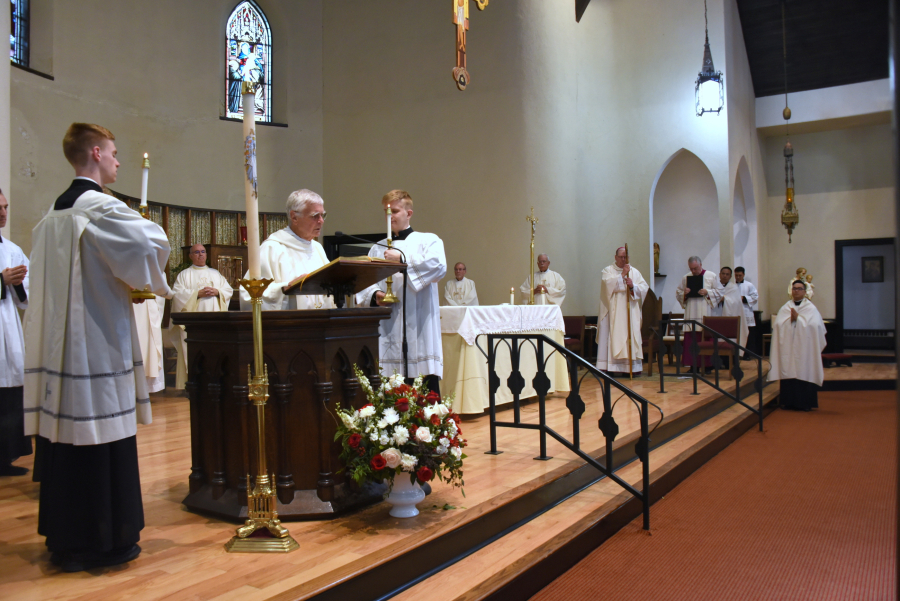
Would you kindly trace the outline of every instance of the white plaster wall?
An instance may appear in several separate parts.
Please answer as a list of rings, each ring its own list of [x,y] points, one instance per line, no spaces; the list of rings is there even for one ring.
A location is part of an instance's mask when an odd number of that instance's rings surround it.
[[[17,217],[16,213],[23,205],[14,203],[15,198],[10,189],[10,162],[11,158],[10,137],[10,74],[11,68],[8,60],[0,61],[0,187],[11,204],[6,227],[0,229],[0,235],[7,237],[13,223]],[[10,11],[0,11],[0,31],[9,31],[11,27],[11,18]]]
[[[115,133],[120,162],[119,180],[112,188],[137,197],[140,191],[140,159],[143,152],[151,153],[150,199],[161,202],[214,208],[241,209],[244,203],[241,124],[218,119],[224,108],[224,24],[238,0],[207,0],[200,2],[160,0],[138,18],[131,3],[107,0],[59,0],[54,3],[51,22],[66,24],[53,29],[53,82],[14,68],[12,75],[11,110],[13,172],[11,193],[18,205],[12,238],[29,252],[31,230],[45,210],[68,185],[73,174],[61,151],[61,140],[69,124],[75,121],[98,122]],[[321,4],[320,0],[259,0],[274,30],[275,119],[289,124],[289,128],[258,127],[260,210],[280,211],[288,194],[298,187],[323,188],[322,165]]]

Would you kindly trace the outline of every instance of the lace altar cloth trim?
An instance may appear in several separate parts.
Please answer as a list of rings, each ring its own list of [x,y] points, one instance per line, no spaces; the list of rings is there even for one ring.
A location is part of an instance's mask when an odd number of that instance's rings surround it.
[[[474,345],[477,336],[487,334],[528,332],[548,330],[566,331],[561,309],[555,305],[500,305],[494,306],[459,307],[441,307],[441,334],[459,334],[470,345]]]

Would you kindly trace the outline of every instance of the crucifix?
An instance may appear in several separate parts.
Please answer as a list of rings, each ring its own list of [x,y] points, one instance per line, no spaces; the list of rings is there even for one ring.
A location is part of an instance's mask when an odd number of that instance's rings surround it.
[[[453,77],[459,90],[464,91],[469,81],[469,75],[466,69],[466,32],[469,28],[469,0],[453,0],[453,22],[456,26],[457,33],[456,38],[456,66],[452,71]],[[479,10],[484,10],[490,0],[474,0]]]
[[[529,277],[530,284],[529,299],[529,305],[534,305],[534,267],[535,263],[534,256],[534,243],[536,224],[538,223],[539,219],[534,216],[534,209],[532,205],[530,215],[526,215],[526,221],[531,222],[531,235],[530,252]]]

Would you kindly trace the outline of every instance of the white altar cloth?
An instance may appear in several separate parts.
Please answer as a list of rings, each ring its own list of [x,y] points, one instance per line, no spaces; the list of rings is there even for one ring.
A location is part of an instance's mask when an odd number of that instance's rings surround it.
[[[500,305],[502,306],[440,307],[444,374],[441,383],[442,396],[453,396],[453,411],[462,414],[481,414],[489,405],[488,374],[487,358],[475,344],[476,337],[481,349],[487,352],[487,333],[544,334],[562,347],[564,343],[564,323],[560,308],[555,305],[536,306],[520,305]],[[497,350],[496,367],[501,383],[496,396],[496,405],[512,402],[512,394],[506,386],[506,380],[512,371],[509,350],[502,342]],[[527,398],[537,396],[531,382],[537,372],[534,348],[527,341],[522,347],[520,370],[526,384],[519,398]],[[547,374],[551,381],[550,391],[569,391],[570,387],[565,359],[558,353],[554,353],[547,363]],[[545,358],[555,349],[545,344]]]

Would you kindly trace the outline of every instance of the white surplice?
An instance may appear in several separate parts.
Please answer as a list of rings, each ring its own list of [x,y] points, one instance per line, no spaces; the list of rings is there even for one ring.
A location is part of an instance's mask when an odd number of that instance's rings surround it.
[[[702,297],[685,299],[686,278],[692,275],[689,271],[682,279],[676,290],[676,299],[683,308],[685,313],[683,319],[690,320],[695,320],[701,323],[703,317],[710,314],[710,306],[706,299]],[[704,270],[703,275],[704,290],[710,291],[715,285],[715,282],[719,280],[714,273],[710,271]]]
[[[24,360],[24,337],[18,309],[26,309],[28,304],[29,276],[27,272],[22,284],[26,295],[24,300],[20,299],[14,286],[7,283],[3,285],[5,298],[0,299],[0,388],[10,388],[23,386]],[[0,272],[4,269],[24,265],[28,268],[29,262],[22,249],[6,238],[0,238]]]
[[[824,373],[821,354],[826,345],[825,326],[819,311],[812,302],[804,298],[797,307],[792,299],[786,303],[773,318],[770,357],[771,369],[768,375],[768,381],[786,379],[799,379],[821,386],[824,379]],[[797,321],[791,322],[791,308],[797,310],[798,316]]]
[[[444,297],[449,306],[478,306],[479,304],[475,287],[474,282],[464,277],[461,281],[454,278],[446,282],[444,292]]]
[[[335,308],[331,296],[313,295],[284,295],[282,288],[298,277],[316,270],[329,262],[322,246],[316,240],[305,240],[294,233],[291,228],[287,227],[270,235],[260,246],[260,266],[262,279],[275,279],[266,289],[263,295],[262,310]],[[250,295],[245,289],[241,287],[240,292],[241,310],[250,310]]]
[[[631,322],[631,372],[642,372],[642,338],[641,334],[642,312],[641,308],[650,287],[637,269],[631,267],[629,275],[633,285],[633,296],[629,294],[622,275],[623,270],[614,264],[604,268],[601,274],[601,292],[598,315],[598,341],[597,368],[605,371],[628,372],[628,316],[630,310]]]
[[[739,316],[739,336],[737,341],[740,346],[746,347],[748,334],[748,327],[745,318],[740,288],[732,278],[725,287],[721,283],[720,279],[716,278],[714,287],[709,290],[708,298],[711,306],[709,315],[718,316]]]
[[[566,287],[565,280],[556,272],[548,269],[544,272],[536,272],[533,274],[534,282],[533,288],[543,285],[547,290],[547,294],[535,294],[535,304],[554,304],[560,307],[565,299],[566,291]],[[523,293],[526,304],[530,297],[531,282],[529,277],[521,286],[519,290]],[[538,297],[545,297],[542,299]]]
[[[171,313],[227,311],[229,303],[234,291],[227,281],[217,270],[204,265],[199,267],[193,265],[181,271],[176,278],[173,288],[174,295],[172,301]],[[186,332],[184,326],[174,324],[172,328],[177,335],[176,349],[178,357],[176,375],[176,389],[184,389],[187,376],[187,355]],[[215,288],[219,294],[215,296],[198,297],[199,290],[206,287]]]
[[[136,423],[150,423],[152,419],[129,289],[149,289],[159,296],[170,295],[164,270],[170,252],[167,236],[161,228],[115,198],[92,190],[80,195],[72,208],[60,210],[52,208],[32,231],[31,296],[25,319],[26,354],[24,391],[25,435],[38,434],[52,442],[80,445],[104,444],[136,435]]]
[[[437,235],[412,231],[404,240],[393,240],[393,246],[405,253],[408,266],[407,306],[408,376],[429,375],[443,376],[443,367],[438,282],[446,275],[447,267],[443,243]],[[393,304],[390,318],[381,321],[379,328],[379,345],[380,363],[383,374],[390,375],[395,371],[403,376],[402,333],[403,273],[393,275],[393,289],[400,302]],[[386,282],[382,281],[356,294],[356,301],[359,306],[370,306],[372,296],[377,290],[386,291]],[[375,245],[370,248],[369,256],[384,258],[384,246]],[[379,243],[386,244],[386,238]]]
[[[737,284],[743,297],[747,299],[747,303],[742,303],[746,323],[748,327],[755,327],[755,320],[754,311],[756,308],[758,300],[758,293],[756,287],[750,282],[745,279],[743,283]]]
[[[147,383],[148,392],[157,392],[165,389],[164,359],[163,361],[162,320],[165,307],[165,298],[158,296],[154,299],[148,299],[141,303],[132,305],[135,318],[135,322]]]

